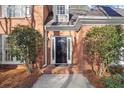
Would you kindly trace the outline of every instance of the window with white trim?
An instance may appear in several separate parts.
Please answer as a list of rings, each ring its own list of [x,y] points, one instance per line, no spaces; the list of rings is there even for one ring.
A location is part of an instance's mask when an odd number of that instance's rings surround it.
[[[65,5],[57,5],[57,14],[65,14]]]
[[[7,37],[9,36],[0,34],[0,63],[3,64],[20,64],[20,62],[18,58],[17,57],[13,57],[11,53],[11,49],[7,42]]]
[[[2,5],[2,17],[27,17],[31,15],[31,6],[27,5]]]
[[[69,22],[69,6],[67,5],[55,5],[53,6],[53,10],[54,18],[55,22]]]

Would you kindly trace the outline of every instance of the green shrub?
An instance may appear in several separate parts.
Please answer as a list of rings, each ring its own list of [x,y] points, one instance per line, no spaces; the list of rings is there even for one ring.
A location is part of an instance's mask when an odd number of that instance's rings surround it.
[[[118,74],[114,74],[116,75],[113,75],[109,77],[105,77],[100,80],[105,84],[105,86],[108,88],[124,88],[124,75]]]
[[[120,36],[122,33],[122,28],[121,30],[120,26],[112,26],[108,25],[108,26],[97,27],[93,27],[86,35],[85,42],[85,48],[86,52],[90,57],[90,58],[94,59],[92,61],[92,67],[94,72],[98,75],[102,77],[104,73],[108,68],[109,64],[112,64],[110,63],[114,62],[119,59],[119,55],[120,51],[119,52],[120,47],[124,45],[121,41],[122,41],[121,36]],[[99,67],[97,68],[96,69],[96,65],[97,63]],[[98,57],[101,60],[97,61]]]
[[[11,31],[13,32],[9,34],[8,39],[8,43],[11,48],[11,52],[12,56],[18,58],[20,61],[25,63],[29,71],[33,70],[32,69],[32,62],[36,61],[36,58],[40,48],[42,47],[43,39],[42,35],[36,30],[33,28],[27,26],[21,25],[17,25],[19,26],[15,27],[13,31]]]
[[[122,74],[123,73],[123,69],[124,69],[121,65],[116,65],[118,66],[110,66],[108,69],[111,74],[117,74],[115,73]]]

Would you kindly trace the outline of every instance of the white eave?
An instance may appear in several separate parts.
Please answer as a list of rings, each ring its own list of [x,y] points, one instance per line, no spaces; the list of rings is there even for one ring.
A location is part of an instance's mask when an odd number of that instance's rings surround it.
[[[116,17],[102,16],[104,17],[100,16],[94,16],[96,17],[92,16],[78,16],[78,17],[75,22],[76,23],[72,25],[68,24],[70,25],[61,25],[63,24],[58,25],[54,25],[50,24],[54,21],[52,20],[45,25],[46,31],[52,31],[67,30],[72,30],[76,31],[80,29],[79,28],[82,26],[80,25],[87,25],[100,24],[119,25],[124,24],[124,17]]]

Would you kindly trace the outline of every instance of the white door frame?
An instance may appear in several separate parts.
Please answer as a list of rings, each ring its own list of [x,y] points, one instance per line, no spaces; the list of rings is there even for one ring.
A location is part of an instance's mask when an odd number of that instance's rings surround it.
[[[72,64],[72,39],[71,36],[53,36],[51,37],[51,64]],[[56,37],[66,37],[67,38],[67,63],[56,63],[56,49],[55,48],[56,47]],[[69,50],[68,48],[70,48],[70,53],[68,52]],[[70,47],[68,46],[68,44],[70,44]],[[69,43],[68,43],[69,42]],[[54,52],[54,53],[53,53]]]

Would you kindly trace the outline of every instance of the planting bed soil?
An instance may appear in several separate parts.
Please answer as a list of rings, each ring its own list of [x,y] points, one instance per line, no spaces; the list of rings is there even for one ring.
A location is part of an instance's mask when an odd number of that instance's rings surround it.
[[[36,70],[34,70],[31,74],[25,70],[27,69],[22,66],[4,66],[6,67],[2,66],[4,67],[0,67],[0,88],[27,88],[32,87],[33,84],[37,79],[40,75],[40,73]]]

